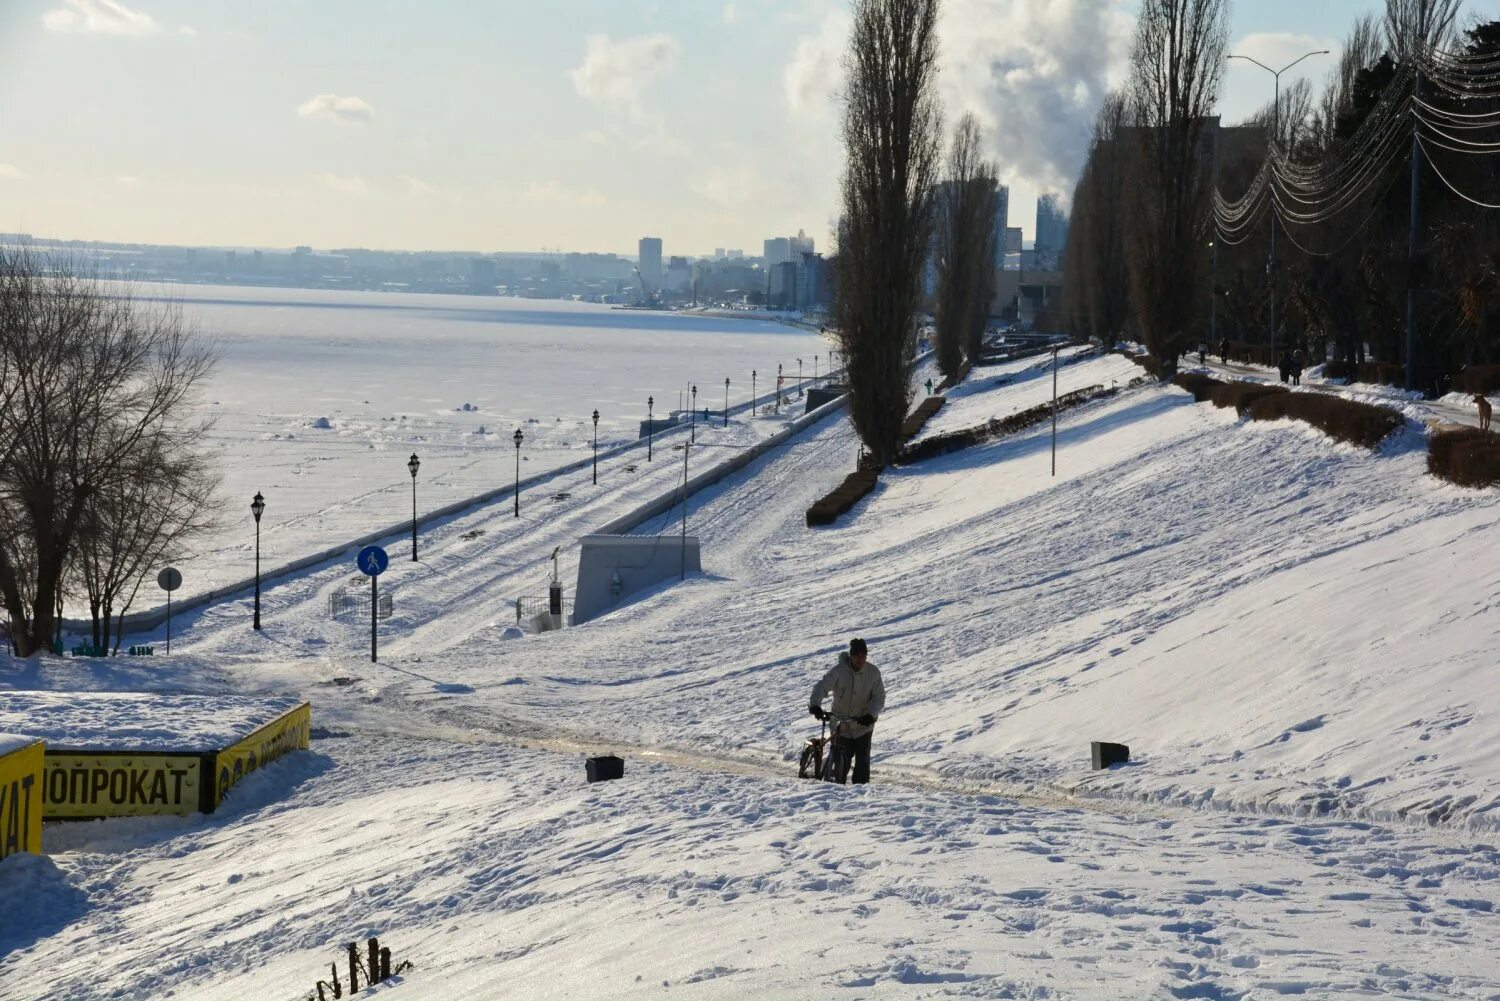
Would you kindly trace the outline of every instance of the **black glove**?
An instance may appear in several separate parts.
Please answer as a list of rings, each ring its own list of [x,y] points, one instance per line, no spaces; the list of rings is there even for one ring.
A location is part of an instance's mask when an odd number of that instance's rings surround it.
[[[819,706],[813,705],[809,705],[809,711],[812,716],[820,720],[825,721],[829,718],[829,713]]]
[[[873,726],[876,721],[876,717],[868,713],[867,713],[855,718],[855,722],[863,726]]]

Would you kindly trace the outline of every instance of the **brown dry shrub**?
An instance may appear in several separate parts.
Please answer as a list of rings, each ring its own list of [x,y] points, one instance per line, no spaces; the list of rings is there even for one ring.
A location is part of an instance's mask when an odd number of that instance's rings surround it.
[[[1318,428],[1335,439],[1373,449],[1386,437],[1405,423],[1402,415],[1391,409],[1350,400],[1323,393],[1303,393],[1281,392],[1258,398],[1250,405],[1249,412],[1253,420],[1297,419]]]
[[[1465,428],[1433,434],[1428,441],[1428,469],[1431,474],[1459,485],[1473,487],[1484,487],[1500,484],[1500,435],[1475,428]]]
[[[1196,402],[1204,402],[1208,400],[1216,387],[1224,385],[1223,381],[1204,373],[1179,373],[1172,380],[1173,384],[1189,392],[1194,398]]]
[[[1225,382],[1213,388],[1209,396],[1210,401],[1219,408],[1234,408],[1239,415],[1244,416],[1255,401],[1262,398],[1289,392],[1284,387],[1250,382]]]
[[[1500,391],[1500,365],[1476,365],[1467,367],[1454,378],[1453,387],[1455,391],[1471,394],[1482,394],[1487,395]]]
[[[809,507],[806,512],[806,523],[808,527],[831,524],[840,516],[848,511],[860,500],[869,494],[877,484],[879,469],[863,469],[852,473],[836,488]]]

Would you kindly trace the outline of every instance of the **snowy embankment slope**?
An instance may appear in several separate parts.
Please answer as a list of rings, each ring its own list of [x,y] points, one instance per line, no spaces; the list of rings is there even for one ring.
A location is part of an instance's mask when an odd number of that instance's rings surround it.
[[[416,967],[377,996],[398,999],[506,998],[743,999],[994,997],[1479,997],[1500,989],[1487,894],[1500,854],[1461,848],[1437,833],[1399,838],[1366,824],[1305,825],[1257,817],[1126,817],[871,786],[861,789],[632,764],[624,782],[584,786],[576,758],[506,747],[359,737],[315,740],[313,753],[289,756],[246,778],[215,817],[131,826],[119,822],[49,829],[54,859],[9,858],[0,869],[9,904],[0,917],[0,942],[19,951],[0,959],[0,997],[81,999],[178,997],[202,1001],[301,1000],[345,942],[373,934]]]
[[[1476,555],[1495,550],[1500,511],[1493,493],[1459,491],[1426,477],[1414,431],[1373,454],[1338,445],[1299,424],[1249,424],[1155,385],[1062,414],[1057,479],[1049,476],[1048,427],[883,474],[879,490],[832,529],[806,530],[802,510],[850,469],[857,444],[845,420],[823,424],[693,499],[689,529],[703,538],[705,575],[657,590],[588,625],[509,643],[493,642],[518,584],[537,594],[545,556],[669,479],[579,495],[517,525],[507,509],[477,511],[442,529],[401,587],[378,665],[367,662],[364,626],[326,621],[326,596],[350,571],[316,571],[272,590],[264,634],[251,634],[243,601],[184,622],[171,658],[0,664],[0,685],[64,689],[98,687],[294,692],[314,701],[315,749],[260,769],[213,819],[65,827],[49,845],[55,859],[0,865],[0,892],[25,904],[0,918],[0,997],[300,997],[340,943],[374,932],[418,966],[391,997],[778,997],[1480,997],[1500,994],[1500,920],[1492,908],[1500,869],[1493,828],[1496,686],[1487,680],[1500,572]],[[811,683],[853,634],[866,636],[891,694],[876,734],[876,787],[844,790],[798,783],[786,759],[811,731],[804,708]],[[624,784],[584,788],[578,758],[514,745],[569,746],[635,751]],[[970,393],[975,421],[1032,405],[1040,379]],[[1126,740],[1138,761],[1105,774],[1086,771],[1088,739]],[[1073,366],[1080,386],[1118,378],[1108,357]],[[968,793],[978,787],[1032,791],[1018,801]],[[1064,789],[1155,803],[1069,799]],[[651,764],[650,745],[686,749]]]

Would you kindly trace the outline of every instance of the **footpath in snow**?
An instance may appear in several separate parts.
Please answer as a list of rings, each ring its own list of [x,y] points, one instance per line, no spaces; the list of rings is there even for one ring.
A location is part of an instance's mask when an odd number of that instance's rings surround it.
[[[1460,490],[1425,476],[1420,431],[1410,426],[1373,453],[1333,443],[1302,424],[1248,422],[1153,384],[1065,412],[1058,426],[1058,476],[1050,476],[1050,426],[884,473],[877,491],[831,528],[808,531],[802,511],[851,469],[857,444],[845,419],[825,421],[691,500],[689,529],[703,540],[704,574],[654,591],[583,627],[501,643],[510,596],[542,592],[551,547],[562,546],[567,581],[577,537],[641,501],[634,488],[563,500],[549,519],[480,509],[440,528],[399,587],[378,664],[369,664],[361,625],[328,620],[327,598],[352,569],[320,568],[272,589],[261,636],[249,631],[246,601],[208,608],[181,625],[170,660],[3,662],[0,684],[16,688],[220,691],[301,696],[314,702],[314,749],[257,771],[211,819],[48,829],[50,858],[0,864],[0,893],[28,903],[0,921],[0,985],[39,983],[77,998],[298,996],[341,943],[372,932],[419,964],[391,996],[686,997],[1485,997],[1500,994],[1495,746],[1500,692],[1490,677],[1500,570],[1474,557],[1500,543],[1500,510],[1492,493]],[[853,634],[866,637],[891,695],[876,734],[875,786],[848,790],[795,781],[793,755],[810,732],[806,690]],[[1033,360],[977,369],[927,434],[1026,409],[1051,396],[1051,375]],[[1059,391],[1133,379],[1135,365],[1107,356],[1061,367]],[[620,749],[630,758],[624,783],[584,786],[579,751]],[[1133,763],[1101,774],[1086,769],[1090,738],[1130,743]]]

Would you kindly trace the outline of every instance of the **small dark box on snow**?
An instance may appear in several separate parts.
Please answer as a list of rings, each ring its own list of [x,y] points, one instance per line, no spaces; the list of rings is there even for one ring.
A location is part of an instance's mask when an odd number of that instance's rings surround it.
[[[1113,765],[1129,762],[1129,749],[1127,745],[1115,743],[1095,741],[1091,743],[1092,768],[1096,770],[1107,768]]]
[[[587,781],[591,783],[595,782],[619,779],[623,778],[624,770],[624,760],[612,755],[589,757],[586,762]]]

